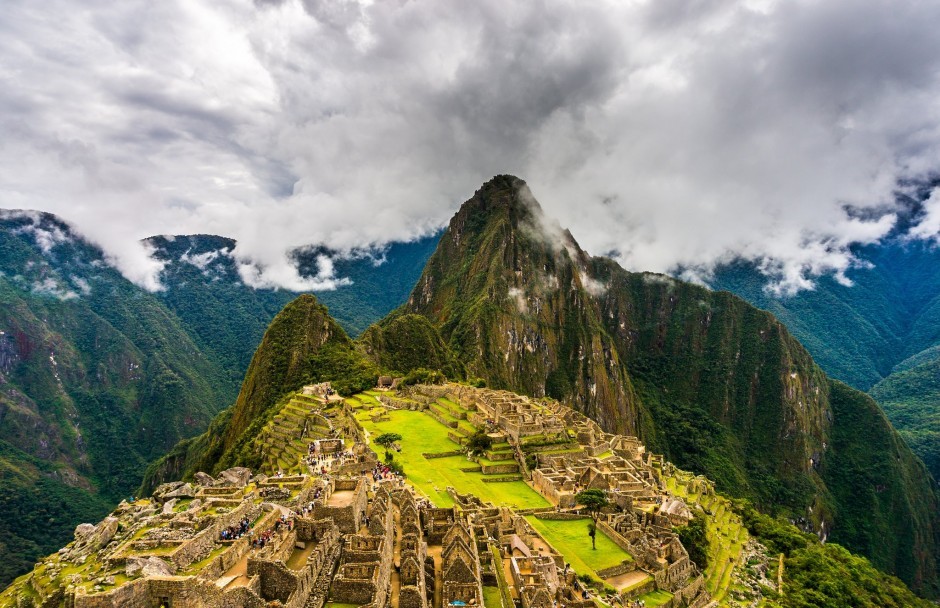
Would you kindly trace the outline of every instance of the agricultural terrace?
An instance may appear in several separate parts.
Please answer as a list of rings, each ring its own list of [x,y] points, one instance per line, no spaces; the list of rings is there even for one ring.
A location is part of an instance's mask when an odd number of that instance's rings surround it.
[[[677,470],[674,474],[666,477],[666,486],[671,493],[684,499],[689,504],[697,504],[708,510],[712,515],[706,519],[706,533],[709,544],[708,551],[709,563],[704,572],[706,588],[713,598],[720,603],[733,603],[730,593],[735,590],[741,590],[740,584],[734,580],[735,567],[741,565],[743,549],[749,538],[747,530],[737,514],[733,512],[730,502],[725,498],[715,494],[704,494],[694,488],[693,475]]]

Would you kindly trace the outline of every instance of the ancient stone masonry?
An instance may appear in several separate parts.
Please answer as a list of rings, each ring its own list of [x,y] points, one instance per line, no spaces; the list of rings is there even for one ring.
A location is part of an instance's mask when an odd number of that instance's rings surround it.
[[[513,459],[531,463],[531,486],[553,505],[523,512],[447,488],[453,506],[440,509],[396,476],[371,476],[377,459],[359,440],[364,434],[348,411],[317,396],[305,396],[303,418],[285,414],[277,423],[296,429],[300,421],[328,421],[343,431],[331,437],[307,427],[303,458],[315,457],[296,474],[258,475],[245,468],[228,469],[213,477],[200,472],[193,481],[164,484],[149,499],[122,504],[99,525],[82,524],[75,530],[75,541],[45,561],[19,583],[24,592],[18,606],[65,606],[69,608],[196,608],[326,608],[333,603],[382,608],[449,608],[453,606],[492,606],[497,592],[501,608],[594,608],[591,593],[579,584],[577,575],[595,576],[610,588],[620,580],[637,581],[619,587],[604,600],[615,606],[657,589],[673,594],[666,607],[704,606],[710,601],[703,579],[672,529],[693,517],[689,506],[667,492],[662,477],[671,466],[646,451],[635,438],[606,434],[594,422],[556,402],[461,386],[409,387],[408,402],[450,409],[438,413],[459,421],[458,434],[484,429],[495,444],[486,454],[487,466],[518,468]],[[590,519],[578,509],[575,496],[587,487],[603,490],[613,506],[600,513],[596,528],[628,554],[622,563],[593,572],[577,572],[534,526],[538,519]]]

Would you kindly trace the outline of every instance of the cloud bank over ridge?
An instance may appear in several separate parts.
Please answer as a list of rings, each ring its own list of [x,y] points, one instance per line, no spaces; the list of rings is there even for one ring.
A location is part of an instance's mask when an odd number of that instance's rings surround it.
[[[440,227],[481,182],[500,172],[524,177],[540,202],[588,251],[612,255],[630,270],[668,271],[681,266],[691,278],[706,276],[712,265],[736,255],[759,261],[782,292],[808,286],[814,274],[842,274],[854,264],[849,245],[876,241],[891,229],[896,182],[938,171],[940,139],[940,39],[933,30],[940,17],[940,4],[913,0],[793,0],[637,0],[625,3],[537,2],[358,2],[354,0],[187,0],[67,3],[12,0],[0,26],[0,207],[41,209],[59,214],[105,248],[128,277],[152,290],[159,268],[137,241],[152,234],[217,233],[239,240],[235,254],[250,281],[300,290],[334,285],[328,267],[315,278],[300,278],[285,252],[314,242],[342,250],[421,236]],[[920,238],[937,237],[933,214],[913,232]]]

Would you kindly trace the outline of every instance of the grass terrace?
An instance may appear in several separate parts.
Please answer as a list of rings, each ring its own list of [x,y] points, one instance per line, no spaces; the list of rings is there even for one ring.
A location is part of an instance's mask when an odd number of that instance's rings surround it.
[[[483,592],[484,608],[502,608],[501,590],[498,587],[483,586]]]
[[[626,560],[632,560],[632,556],[617,545],[601,530],[597,530],[596,541],[597,549],[592,549],[591,539],[588,535],[589,519],[573,520],[542,520],[532,516],[526,516],[527,521],[555,550],[559,552],[578,574],[587,573],[597,577],[597,571],[615,566]]]
[[[682,472],[665,480],[670,492],[685,499],[688,503],[701,505],[711,514],[706,520],[706,533],[709,543],[709,563],[704,573],[706,588],[715,600],[723,604],[730,598],[730,592],[734,589],[732,576],[734,568],[740,561],[743,548],[749,539],[749,534],[738,516],[732,511],[730,503],[723,496],[694,493],[689,490],[689,483],[692,478],[692,474]]]
[[[655,608],[668,603],[673,598],[673,594],[662,590],[660,590],[645,594],[636,599],[643,601],[645,606],[648,608]]]
[[[393,454],[404,468],[408,481],[439,507],[453,506],[453,501],[446,491],[447,486],[451,486],[461,493],[471,493],[498,506],[504,505],[522,509],[549,507],[550,503],[523,481],[499,482],[485,482],[486,476],[478,472],[467,472],[460,469],[479,467],[476,462],[466,460],[466,456],[452,456],[440,458],[425,458],[422,454],[446,453],[460,450],[460,446],[448,438],[449,429],[427,414],[418,411],[402,410],[387,411],[388,421],[373,423],[368,411],[357,412],[356,419],[372,437],[387,432],[394,432],[402,435],[402,452]],[[375,446],[377,453],[382,457],[383,448]]]

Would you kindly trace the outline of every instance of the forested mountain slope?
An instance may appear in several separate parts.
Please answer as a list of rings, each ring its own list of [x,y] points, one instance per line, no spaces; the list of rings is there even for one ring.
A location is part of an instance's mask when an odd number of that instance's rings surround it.
[[[197,346],[175,315],[155,297],[132,284],[107,264],[101,252],[71,232],[68,226],[46,214],[5,212],[0,217],[0,492],[0,543],[4,544],[0,583],[29,566],[36,557],[68,541],[77,522],[97,519],[125,495],[134,492],[146,464],[183,438],[200,432],[230,398],[220,366]]]
[[[828,276],[816,279],[814,288],[791,295],[778,296],[768,289],[768,280],[753,263],[737,262],[719,268],[710,283],[715,289],[727,290],[776,315],[804,345],[827,373],[858,389],[869,391],[877,399],[892,422],[936,477],[940,477],[940,330],[940,250],[933,243],[909,239],[906,232],[923,214],[923,203],[939,182],[924,183],[910,196],[899,195],[901,214],[895,231],[882,243],[859,248],[854,252],[864,262],[846,273],[852,284],[846,285]]]

